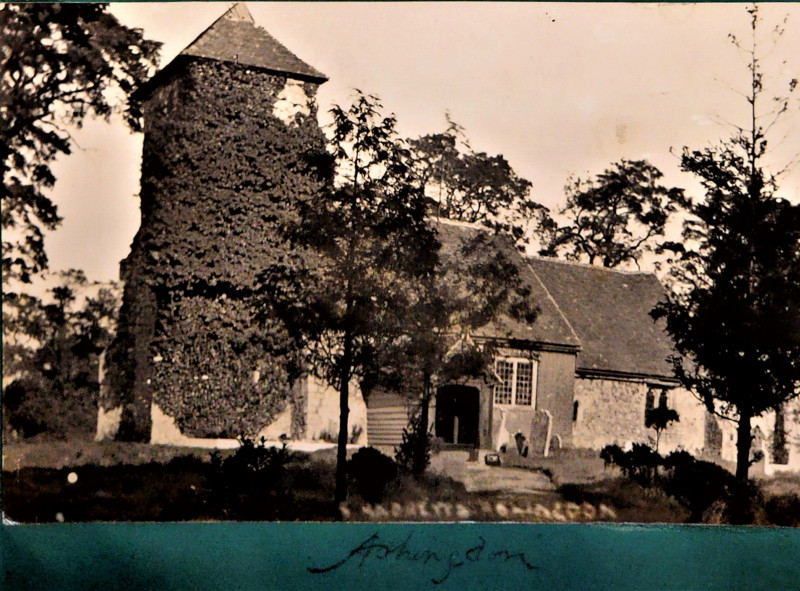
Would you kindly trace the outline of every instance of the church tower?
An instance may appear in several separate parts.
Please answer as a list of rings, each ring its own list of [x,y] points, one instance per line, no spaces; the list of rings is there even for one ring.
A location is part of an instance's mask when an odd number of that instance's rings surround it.
[[[292,397],[291,350],[280,351],[280,330],[259,329],[254,321],[260,303],[252,296],[256,277],[288,248],[278,231],[287,214],[287,205],[319,189],[325,181],[324,138],[316,120],[315,92],[327,77],[299,59],[256,23],[245,6],[239,3],[228,10],[137,92],[145,121],[141,177],[141,225],[120,271],[125,287],[117,335],[107,354],[97,437],[142,441],[162,441],[164,425],[189,437],[216,438],[256,433],[281,412]]]

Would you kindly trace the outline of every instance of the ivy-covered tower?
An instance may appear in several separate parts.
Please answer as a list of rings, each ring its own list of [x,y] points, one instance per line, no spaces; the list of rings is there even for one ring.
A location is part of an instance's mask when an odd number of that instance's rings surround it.
[[[125,288],[117,336],[107,353],[97,437],[144,441],[157,440],[154,430],[166,420],[188,437],[230,437],[256,433],[280,412],[292,396],[293,351],[278,325],[266,328],[254,322],[258,305],[252,294],[256,276],[288,248],[277,231],[294,202],[321,188],[327,173],[324,138],[316,120],[315,92],[326,77],[299,59],[255,23],[247,8],[240,3],[228,10],[138,92],[144,115],[144,139],[141,178],[141,225],[120,271]]]

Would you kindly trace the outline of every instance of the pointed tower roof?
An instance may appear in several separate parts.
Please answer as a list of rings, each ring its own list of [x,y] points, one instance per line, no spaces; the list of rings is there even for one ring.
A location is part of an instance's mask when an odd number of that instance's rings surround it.
[[[236,63],[268,70],[295,78],[320,83],[327,80],[326,76],[301,60],[256,23],[244,3],[237,3],[230,8],[195,39],[180,55],[193,56]]]

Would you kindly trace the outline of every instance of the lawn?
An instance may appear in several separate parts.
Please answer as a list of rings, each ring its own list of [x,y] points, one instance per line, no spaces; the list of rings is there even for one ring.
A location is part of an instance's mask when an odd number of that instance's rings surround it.
[[[335,450],[325,450],[311,453],[287,451],[277,470],[254,471],[230,461],[237,454],[232,450],[213,452],[209,450],[115,442],[72,441],[34,444],[14,443],[4,445],[2,478],[3,504],[6,517],[22,523],[45,523],[59,521],[203,521],[232,520],[329,521],[341,519],[342,514],[334,499]],[[467,493],[462,485],[446,477],[431,474],[419,479],[403,476],[391,482],[386,491],[384,502],[417,507],[422,502],[455,504],[467,501]],[[352,482],[348,505],[362,518],[371,518],[360,509],[367,504],[361,498],[356,484]]]
[[[116,442],[66,441],[49,443],[11,443],[4,446],[2,481],[4,513],[11,520],[26,523],[46,523],[60,521],[262,521],[332,521],[341,519],[358,521],[603,521],[685,523],[714,517],[713,508],[702,516],[655,486],[642,486],[625,479],[616,468],[606,467],[595,451],[559,450],[547,458],[522,458],[515,454],[504,454],[502,466],[545,473],[555,486],[539,494],[468,492],[464,485],[443,474],[430,471],[418,479],[406,474],[387,479],[387,485],[370,504],[357,478],[351,478],[348,502],[342,507],[333,502],[335,459],[334,449],[306,453],[283,450],[243,453]],[[800,526],[800,475],[782,475],[759,481],[760,495],[756,524]]]

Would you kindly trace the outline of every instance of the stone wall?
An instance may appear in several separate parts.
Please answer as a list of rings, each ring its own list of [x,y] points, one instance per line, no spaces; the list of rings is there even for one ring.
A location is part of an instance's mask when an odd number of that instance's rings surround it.
[[[764,459],[752,466],[750,472],[751,476],[764,475],[769,476],[777,472],[794,471],[800,471],[800,398],[791,401],[784,406],[784,423],[786,434],[785,438],[788,455],[788,463],[776,464],[772,451],[772,440],[775,428],[775,412],[771,411],[751,420],[751,431],[754,435],[754,439],[751,445],[751,458],[753,452],[759,449],[764,452]],[[737,442],[736,423],[728,420],[717,418],[717,423],[722,433],[722,444],[720,458],[726,461],[735,463],[737,454],[736,446]]]
[[[671,425],[662,435],[659,450],[662,454],[678,449],[686,450],[696,456],[702,455],[707,447],[706,436],[706,419],[708,412],[699,400],[685,389],[677,388],[668,391],[668,407],[678,411],[679,421]],[[650,436],[655,437],[655,430],[649,429]]]
[[[647,388],[646,384],[633,382],[622,382],[600,379],[576,378],[574,399],[577,404],[577,417],[573,427],[573,445],[577,447],[599,449],[608,444],[615,443],[622,445],[629,441],[636,442],[647,441],[648,434],[644,426],[644,416]]]
[[[325,382],[313,377],[309,377],[307,391],[306,422],[305,440],[320,440],[325,433],[335,439],[338,435],[340,411],[339,406],[339,393]],[[360,434],[355,443],[360,444],[365,444],[367,440],[367,409],[363,398],[358,387],[354,382],[350,386],[348,429],[350,434],[354,434],[354,429],[360,429]]]
[[[577,378],[575,386],[575,400],[578,404],[577,415],[573,430],[573,446],[600,450],[606,445],[615,443],[621,446],[631,443],[648,443],[655,441],[656,431],[645,427],[645,412],[647,393],[651,386],[642,381],[627,381],[600,379]],[[659,450],[663,454],[679,448],[697,455],[702,453],[705,442],[705,408],[687,391],[678,388],[668,391],[668,406],[678,412],[680,421],[671,425],[662,435]],[[659,403],[657,395],[654,403]]]
[[[572,446],[572,417],[574,394],[576,355],[553,352],[541,352],[538,370],[536,401],[536,410],[549,410],[553,419],[552,433],[554,438],[558,438],[563,446]]]
[[[150,443],[155,444],[218,449],[234,449],[238,447],[238,440],[231,438],[199,438],[189,437],[183,434],[173,418],[163,412],[157,404],[153,403],[151,407],[151,432]]]

